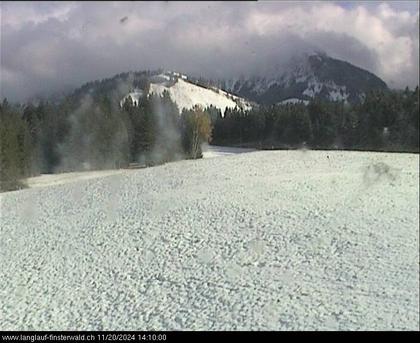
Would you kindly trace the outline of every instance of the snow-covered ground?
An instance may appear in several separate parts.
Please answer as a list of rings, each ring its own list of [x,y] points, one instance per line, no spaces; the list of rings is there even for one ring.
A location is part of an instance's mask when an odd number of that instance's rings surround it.
[[[110,330],[114,329],[141,330],[161,329],[176,330],[337,330],[419,330],[419,156],[414,154],[308,151],[260,151],[192,161],[184,161],[97,178],[0,194],[0,330]]]

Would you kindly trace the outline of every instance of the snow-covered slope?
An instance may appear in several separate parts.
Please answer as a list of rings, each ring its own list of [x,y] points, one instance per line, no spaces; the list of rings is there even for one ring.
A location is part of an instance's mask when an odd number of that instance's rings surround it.
[[[249,153],[194,161],[182,161],[107,177],[0,194],[0,330],[210,330],[419,330],[419,202],[419,155],[412,154],[324,151],[273,151]]]
[[[196,105],[200,105],[205,108],[211,105],[221,110],[222,116],[224,115],[226,108],[234,108],[238,107],[247,110],[251,109],[251,105],[247,102],[245,100],[221,90],[202,87],[188,81],[184,78],[180,77],[168,84],[164,82],[156,83],[151,83],[149,93],[161,95],[164,91],[168,91],[171,98],[177,105],[181,113],[183,108],[190,109]]]

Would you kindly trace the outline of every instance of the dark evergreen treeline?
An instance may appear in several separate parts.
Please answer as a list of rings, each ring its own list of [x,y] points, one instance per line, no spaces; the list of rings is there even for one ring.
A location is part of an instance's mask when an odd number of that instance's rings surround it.
[[[45,173],[56,173],[73,171],[107,169],[127,167],[131,163],[138,163],[144,167],[184,158],[201,158],[201,141],[209,139],[211,128],[207,114],[199,108],[189,111],[184,111],[181,116],[176,105],[165,92],[161,97],[153,95],[140,99],[138,106],[133,106],[130,96],[121,108],[117,100],[98,92],[81,97],[69,96],[58,104],[41,102],[37,105],[13,105],[4,100],[0,105],[0,190],[12,190],[22,188],[24,178]]]
[[[356,105],[348,105],[337,102],[327,102],[315,98],[308,106],[300,104],[261,106],[249,112],[238,110],[227,110],[223,118],[220,114],[212,116],[214,128],[212,144],[255,147],[264,149],[281,148],[296,148],[304,146],[315,149],[342,149],[415,152],[419,152],[419,91],[418,86],[414,91],[407,89],[403,91],[388,91],[374,92],[367,94],[364,102]]]

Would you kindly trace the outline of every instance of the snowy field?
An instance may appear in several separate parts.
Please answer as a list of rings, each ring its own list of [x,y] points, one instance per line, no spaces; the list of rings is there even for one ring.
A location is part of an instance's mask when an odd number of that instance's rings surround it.
[[[145,169],[124,171],[117,174],[0,194],[0,330],[153,330],[419,330],[419,155],[357,152],[293,151],[260,151],[192,161],[182,161]]]

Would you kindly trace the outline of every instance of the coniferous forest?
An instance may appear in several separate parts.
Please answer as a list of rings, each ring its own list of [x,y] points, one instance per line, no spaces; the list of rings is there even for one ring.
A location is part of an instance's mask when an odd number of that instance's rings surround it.
[[[410,152],[419,152],[419,87],[413,90],[378,92],[368,93],[363,103],[353,105],[336,102],[328,102],[315,99],[306,106],[302,104],[259,106],[247,112],[236,109],[227,109],[223,118],[219,109],[212,107],[204,109],[197,107],[191,110],[183,110],[180,116],[177,106],[165,92],[162,96],[150,96],[141,98],[138,104],[133,104],[130,97],[121,106],[104,92],[76,99],[69,96],[57,103],[42,101],[36,105],[30,104],[13,104],[4,99],[0,105],[0,191],[6,191],[24,188],[24,178],[46,173],[57,173],[74,171],[125,168],[131,163],[150,166],[180,159],[201,157],[201,142],[210,141],[216,145],[252,147],[262,149],[292,149],[305,147],[311,149],[341,149]]]
[[[376,92],[368,93],[363,103],[353,105],[340,102],[327,102],[316,98],[307,105],[301,104],[296,104],[261,106],[246,113],[239,110],[227,110],[223,118],[212,110],[213,127],[212,142],[216,145],[224,145],[250,147],[264,149],[285,149],[306,147],[312,149],[338,149],[407,152],[419,152],[419,90],[417,86],[415,90]]]

